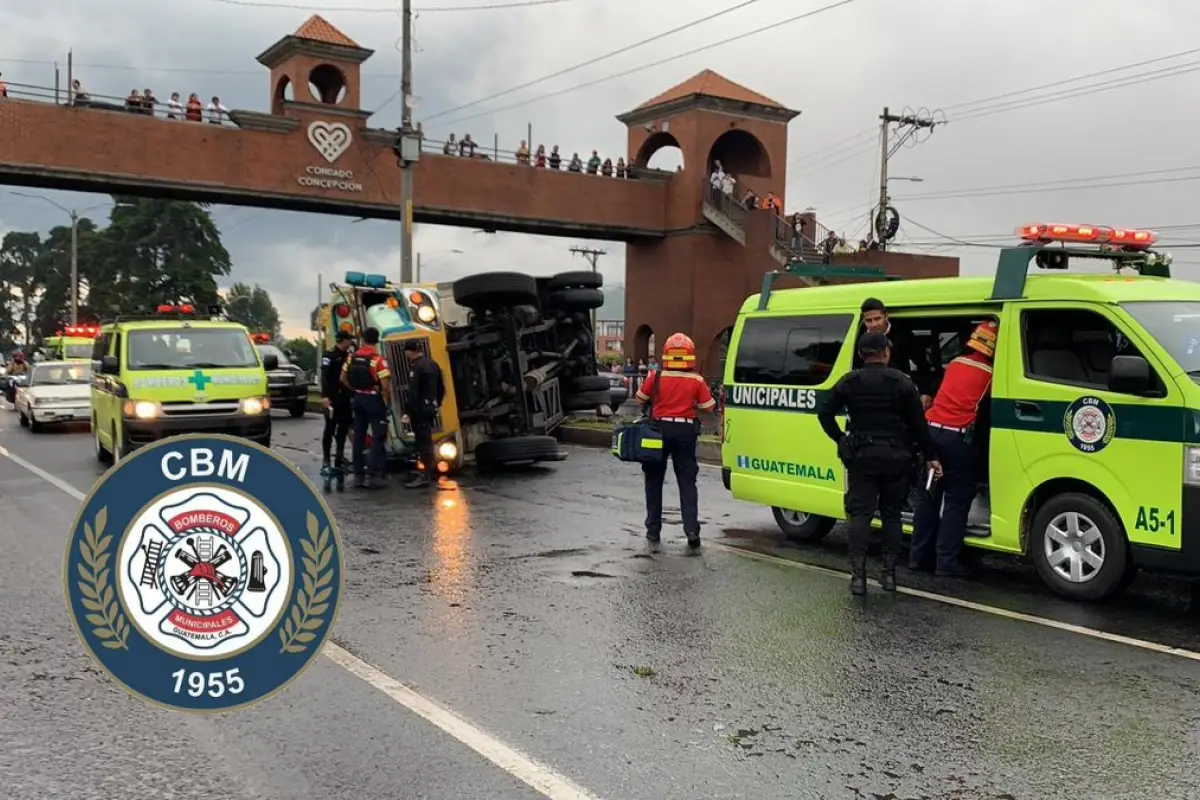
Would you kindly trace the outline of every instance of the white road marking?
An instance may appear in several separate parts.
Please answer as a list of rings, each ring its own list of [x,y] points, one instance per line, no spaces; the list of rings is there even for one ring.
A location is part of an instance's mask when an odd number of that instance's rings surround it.
[[[1200,652],[1174,647],[1024,613],[904,586],[898,586],[898,593],[904,594],[947,605],[987,614],[1002,618],[1033,624],[1095,639],[1129,646],[1157,653],[1200,662]],[[824,567],[757,552],[718,542],[709,542],[710,546],[743,557],[803,570],[822,573],[848,579],[849,573]]]
[[[434,701],[424,696],[332,642],[327,642],[323,649],[323,655],[413,713],[421,717],[497,766],[551,800],[598,800],[598,798],[556,771],[513,748]],[[79,501],[86,499],[85,493],[0,445],[0,457],[4,457]]]

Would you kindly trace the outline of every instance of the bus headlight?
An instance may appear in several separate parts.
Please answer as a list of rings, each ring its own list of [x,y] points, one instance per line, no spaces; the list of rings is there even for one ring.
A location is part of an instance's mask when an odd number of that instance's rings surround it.
[[[416,313],[417,319],[423,323],[430,324],[437,320],[437,312],[432,306],[426,305],[422,305],[417,308]]]
[[[150,401],[126,401],[123,409],[125,416],[133,417],[140,420],[151,420],[157,418],[160,413],[160,409],[157,403]]]
[[[269,410],[270,406],[268,398],[259,397],[251,397],[241,400],[240,407],[243,414],[252,416],[261,414]]]
[[[438,457],[446,461],[454,461],[458,455],[458,449],[457,444],[453,441],[446,441],[439,444],[437,451]]]

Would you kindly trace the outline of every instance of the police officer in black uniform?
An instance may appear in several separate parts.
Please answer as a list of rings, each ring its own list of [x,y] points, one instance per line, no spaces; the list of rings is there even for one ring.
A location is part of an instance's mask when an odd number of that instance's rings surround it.
[[[849,519],[849,546],[851,565],[850,591],[856,595],[866,594],[866,563],[872,517],[877,509],[881,518],[883,537],[883,567],[879,583],[886,592],[896,590],[895,568],[900,549],[902,530],[901,513],[910,487],[915,453],[919,453],[936,475],[942,474],[925,421],[919,391],[908,375],[888,366],[891,356],[889,339],[882,333],[870,332],[861,335],[857,348],[864,365],[844,375],[834,387],[818,415],[823,430],[838,445],[838,455],[847,468],[846,512]],[[849,416],[847,432],[840,430],[835,417],[843,413]]]
[[[341,383],[342,370],[353,344],[352,334],[340,330],[336,336],[336,345],[322,355],[321,386],[322,404],[325,420],[322,438],[322,476],[338,478],[345,474],[345,448],[352,420],[351,391]],[[331,454],[336,439],[336,459],[331,465]]]
[[[444,396],[444,386],[441,371],[436,362],[426,354],[419,341],[411,340],[406,342],[404,350],[408,365],[408,388],[404,421],[411,425],[418,457],[425,470],[418,470],[415,476],[406,484],[406,488],[423,488],[432,485],[436,479],[433,430],[439,406]]]

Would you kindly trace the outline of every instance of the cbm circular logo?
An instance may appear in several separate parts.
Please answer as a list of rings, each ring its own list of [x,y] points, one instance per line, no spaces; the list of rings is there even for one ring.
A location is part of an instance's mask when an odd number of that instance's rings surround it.
[[[135,452],[101,478],[85,501],[76,520],[65,559],[67,605],[85,647],[111,676],[133,693],[153,703],[195,712],[229,711],[268,698],[296,679],[318,654],[335,621],[342,585],[341,544],[332,515],[308,480],[287,461],[253,442],[224,435],[189,435],[166,439]]]
[[[1101,451],[1114,439],[1116,431],[1116,416],[1111,407],[1102,399],[1088,396],[1077,399],[1069,406],[1064,415],[1064,431],[1072,445],[1084,453],[1095,453]]]

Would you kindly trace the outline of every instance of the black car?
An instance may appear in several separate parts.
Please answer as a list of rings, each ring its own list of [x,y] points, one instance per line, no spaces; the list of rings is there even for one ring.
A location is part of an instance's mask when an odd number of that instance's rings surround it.
[[[292,417],[302,417],[307,410],[310,382],[307,374],[298,366],[292,363],[278,347],[270,344],[255,344],[261,356],[275,355],[278,360],[278,368],[267,373],[269,395],[273,408],[288,410]]]

